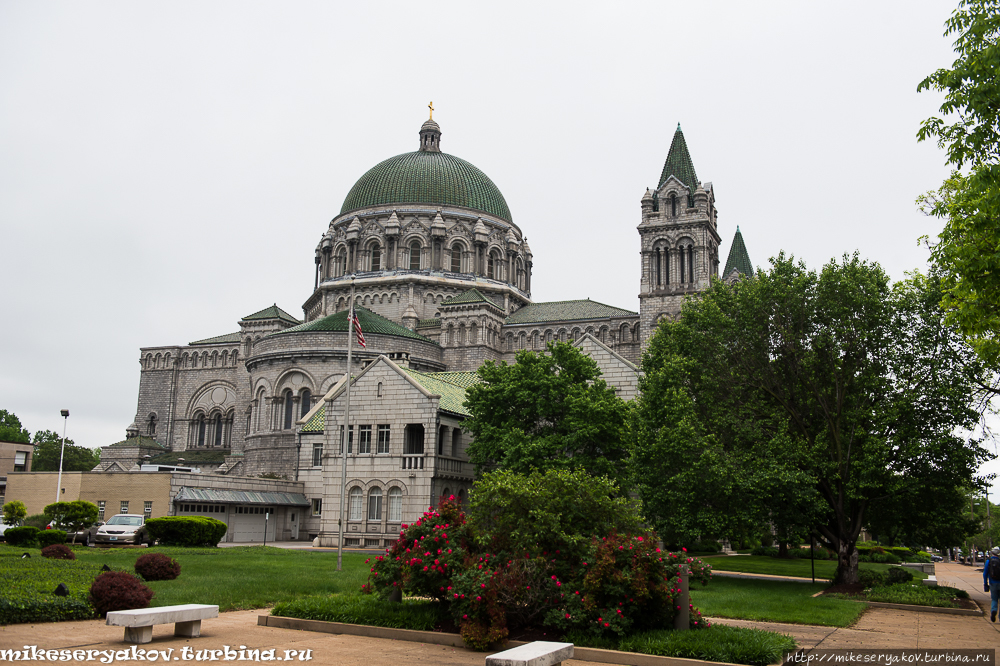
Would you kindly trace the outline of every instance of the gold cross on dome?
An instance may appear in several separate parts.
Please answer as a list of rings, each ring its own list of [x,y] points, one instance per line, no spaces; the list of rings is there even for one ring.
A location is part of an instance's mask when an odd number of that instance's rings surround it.
[[[433,108],[433,103],[432,100],[428,105],[429,110],[430,108],[430,120],[434,119],[433,118],[433,114],[434,106]]]

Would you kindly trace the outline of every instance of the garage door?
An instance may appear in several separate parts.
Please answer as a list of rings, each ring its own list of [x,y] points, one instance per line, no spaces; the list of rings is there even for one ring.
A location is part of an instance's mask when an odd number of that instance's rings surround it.
[[[267,518],[267,541],[273,541],[276,533],[276,517],[274,513],[274,507],[248,506],[237,506],[234,513],[231,517],[229,530],[232,535],[232,540],[236,542],[260,542],[264,540],[265,515]]]

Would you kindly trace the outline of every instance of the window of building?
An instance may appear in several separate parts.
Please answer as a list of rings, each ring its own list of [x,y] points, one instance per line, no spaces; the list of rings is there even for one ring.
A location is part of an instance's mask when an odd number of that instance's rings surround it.
[[[671,210],[671,216],[677,216],[677,204],[676,195],[672,193],[670,196]]]
[[[363,496],[362,489],[358,487],[354,487],[349,492],[349,520],[354,521],[360,521],[362,518],[362,506]]]
[[[378,382],[377,387],[377,397],[379,398],[383,397],[383,384],[382,382]]]
[[[452,442],[451,457],[459,457],[461,449],[461,428],[454,428],[452,435]]]
[[[371,259],[370,263],[371,267],[370,270],[375,271],[381,270],[381,251],[379,246],[373,246],[371,250]]]
[[[312,466],[316,467],[320,467],[322,464],[322,452],[323,448],[322,443],[314,443],[312,453]]]
[[[462,250],[460,245],[456,243],[452,246],[451,263],[451,271],[456,273],[461,272],[461,252]]]
[[[354,429],[352,425],[348,433],[347,444],[347,453],[352,453],[353,445],[353,433]],[[340,436],[338,440],[339,444],[339,448],[341,455],[343,452],[344,430],[344,426],[340,426]]]
[[[487,277],[491,278],[495,278],[495,265],[494,256],[491,252],[488,257],[487,270]]]
[[[311,500],[312,504],[312,516],[320,516],[322,512],[322,498],[314,498]]]
[[[390,433],[390,425],[386,424],[379,424],[377,430],[377,446],[376,453],[389,453]]]
[[[27,457],[27,452],[23,451],[16,451],[15,454],[14,468],[13,471],[18,472],[22,472],[26,471]]]
[[[439,430],[438,443],[438,455],[445,455],[445,448],[448,430],[448,426],[441,426]]]
[[[197,431],[197,435],[198,439],[197,444],[200,448],[205,446],[206,424],[205,420],[205,416],[203,414],[198,416]]]
[[[292,428],[294,410],[293,395],[290,390],[285,392],[284,403],[284,423],[283,428],[287,430]]]
[[[221,447],[223,444],[223,422],[221,414],[217,414],[215,418],[215,426],[214,447]]]
[[[371,454],[372,425],[359,425],[359,439],[358,454]]]
[[[152,501],[144,501],[144,513],[147,519],[150,517],[152,510]]]
[[[301,403],[300,418],[304,418],[308,413],[311,409],[311,391],[308,389],[303,389],[301,393],[300,401]]]
[[[336,276],[346,275],[347,271],[347,254],[345,249],[341,249],[337,255],[336,266]]]
[[[125,500],[124,500],[120,502],[120,512],[118,513],[127,514],[129,511],[129,501]]]
[[[106,500],[98,500],[98,510],[99,514],[98,516],[98,520],[103,521],[105,516]]]
[[[418,241],[414,241],[410,247],[410,255],[409,268],[412,270],[420,270],[420,244]]]
[[[424,454],[424,426],[421,424],[409,424],[405,426],[404,435],[404,454]]]
[[[387,517],[389,522],[400,522],[402,514],[402,490],[398,487],[392,487],[388,493],[388,515]]]
[[[376,487],[371,489],[369,493],[368,516],[368,521],[381,521],[382,515],[382,490]]]

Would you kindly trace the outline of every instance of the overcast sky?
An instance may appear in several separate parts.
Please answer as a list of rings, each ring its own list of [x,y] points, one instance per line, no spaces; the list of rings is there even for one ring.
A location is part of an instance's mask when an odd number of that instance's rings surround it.
[[[656,183],[676,126],[680,121],[700,180],[715,184],[724,262],[738,224],[755,266],[784,249],[814,267],[850,251],[879,262],[896,279],[926,266],[927,252],[917,238],[938,233],[940,224],[918,212],[915,197],[938,186],[948,172],[942,150],[914,139],[920,120],[936,113],[939,96],[915,91],[921,78],[955,59],[942,27],[956,0],[881,2],[494,2],[293,2],[0,2],[0,271],[6,313],[0,332],[0,406],[16,413],[29,430],[63,430],[59,409],[70,408],[69,437],[92,448],[120,440],[136,412],[140,346],[176,344],[236,331],[239,318],[275,303],[298,317],[313,287],[313,248],[357,178],[380,160],[417,149],[417,133],[432,100],[444,150],[476,164],[498,185],[534,253],[533,298],[537,301],[587,298],[637,311],[640,197]]]

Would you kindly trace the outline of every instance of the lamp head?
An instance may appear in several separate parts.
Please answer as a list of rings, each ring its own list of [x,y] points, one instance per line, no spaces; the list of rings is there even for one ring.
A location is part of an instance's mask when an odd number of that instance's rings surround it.
[[[61,416],[65,418],[68,418],[69,414],[69,410],[67,409],[62,409],[60,412]]]

